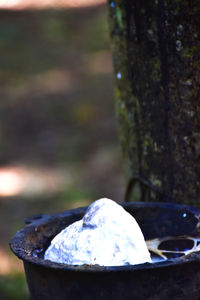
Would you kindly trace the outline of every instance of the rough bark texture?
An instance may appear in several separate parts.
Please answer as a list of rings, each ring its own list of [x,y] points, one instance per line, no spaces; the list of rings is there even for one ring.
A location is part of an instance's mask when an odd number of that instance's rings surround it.
[[[194,204],[200,204],[200,59],[200,1],[184,0],[117,0],[109,1],[109,17],[115,76],[115,84],[116,104],[120,135],[128,184],[127,199],[132,189],[133,198],[144,201],[170,201]]]

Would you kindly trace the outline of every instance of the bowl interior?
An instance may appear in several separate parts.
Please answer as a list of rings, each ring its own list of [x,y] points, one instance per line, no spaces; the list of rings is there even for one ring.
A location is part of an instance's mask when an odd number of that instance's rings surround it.
[[[163,247],[174,253],[173,250],[185,250],[194,247],[194,243],[192,239],[198,238],[199,234],[199,221],[200,209],[179,205],[159,203],[126,203],[122,205],[129,213],[135,217],[143,233],[148,246],[158,248],[151,252],[156,256],[160,256],[159,247]],[[21,259],[30,261],[34,263],[45,264],[53,266],[58,265],[63,265],[45,261],[43,258],[44,253],[54,236],[67,226],[76,221],[82,218],[87,208],[84,207],[49,216],[50,215],[43,215],[32,218],[28,225],[16,233],[10,244],[12,251]],[[173,255],[174,258],[181,255]],[[195,245],[198,246],[198,239]],[[153,240],[155,244],[151,244]]]

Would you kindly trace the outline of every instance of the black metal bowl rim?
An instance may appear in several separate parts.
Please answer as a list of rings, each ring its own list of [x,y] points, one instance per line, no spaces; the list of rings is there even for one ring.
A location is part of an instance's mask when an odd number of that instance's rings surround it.
[[[77,214],[84,213],[87,207],[80,207],[63,212],[52,215],[40,215],[34,216],[30,219],[27,220],[28,225],[18,231],[15,235],[11,240],[9,244],[11,249],[18,258],[26,262],[33,264],[42,266],[46,268],[59,269],[64,271],[81,272],[127,272],[139,270],[165,268],[173,266],[195,262],[200,262],[200,251],[189,254],[182,257],[175,258],[160,262],[152,263],[147,263],[134,265],[118,266],[108,266],[90,265],[86,264],[82,265],[70,265],[53,262],[42,258],[37,257],[33,257],[33,255],[25,253],[22,249],[23,239],[25,238],[25,234],[28,227],[37,227],[40,225],[44,224],[53,218],[53,219],[57,217],[60,218],[70,216],[73,212],[73,214]],[[200,216],[200,208],[192,206],[177,204],[168,203],[154,202],[131,202],[135,206],[140,208],[145,207],[154,207],[179,209],[183,209],[187,212],[193,213],[198,216]],[[122,206],[126,208],[130,203],[122,203]]]

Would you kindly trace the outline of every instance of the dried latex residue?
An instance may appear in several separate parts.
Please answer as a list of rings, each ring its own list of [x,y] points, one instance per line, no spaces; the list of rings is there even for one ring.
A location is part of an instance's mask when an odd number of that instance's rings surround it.
[[[80,220],[70,225],[60,232],[52,241],[50,246],[46,251],[44,258],[55,262],[74,265],[91,264],[97,264],[103,266],[118,266],[139,264],[148,262],[152,262],[142,233],[139,226],[134,218],[119,205],[115,202],[107,198],[103,198],[92,203],[88,208],[83,218]]]

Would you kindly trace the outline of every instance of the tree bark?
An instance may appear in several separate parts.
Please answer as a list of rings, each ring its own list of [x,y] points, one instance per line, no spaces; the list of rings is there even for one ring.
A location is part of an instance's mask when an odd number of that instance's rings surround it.
[[[191,0],[108,0],[111,42],[113,55],[115,82],[116,106],[119,127],[119,131],[123,153],[127,182],[126,199],[146,201],[171,201],[179,203],[200,204],[200,20],[200,2]]]

